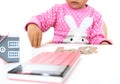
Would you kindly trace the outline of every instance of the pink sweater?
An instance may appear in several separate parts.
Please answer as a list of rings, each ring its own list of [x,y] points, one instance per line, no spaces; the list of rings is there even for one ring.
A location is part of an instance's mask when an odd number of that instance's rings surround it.
[[[88,5],[87,6],[86,8],[80,9],[72,9],[69,5],[65,3],[65,4],[56,5],[49,10],[44,13],[43,13],[39,15],[33,16],[28,23],[33,23],[37,24],[40,29],[44,32],[48,30],[49,28],[53,27],[54,29],[54,36],[52,42],[55,43],[75,43],[73,42],[77,43],[82,42],[80,43],[96,44],[100,44],[100,42],[104,41],[108,41],[105,38],[104,32],[102,26],[103,26],[103,22],[101,14],[98,12],[93,8]],[[86,22],[84,21],[86,17],[88,17],[87,18]]]

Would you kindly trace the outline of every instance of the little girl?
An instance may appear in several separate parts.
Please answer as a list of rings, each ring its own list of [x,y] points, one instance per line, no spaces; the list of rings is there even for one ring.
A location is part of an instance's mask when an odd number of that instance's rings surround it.
[[[61,4],[58,5],[58,4],[54,6],[49,10],[44,13],[42,13],[39,15],[33,16],[30,20],[26,25],[25,28],[28,33],[29,40],[30,40],[32,48],[33,47],[40,47],[41,43],[42,36],[42,32],[46,32],[49,28],[54,27],[54,36],[52,42],[53,43],[71,43],[88,44],[98,45],[100,44],[104,45],[111,44],[111,42],[106,39],[105,34],[103,30],[103,20],[101,14],[93,8],[87,4],[86,4],[88,0],[66,0],[67,3]]]

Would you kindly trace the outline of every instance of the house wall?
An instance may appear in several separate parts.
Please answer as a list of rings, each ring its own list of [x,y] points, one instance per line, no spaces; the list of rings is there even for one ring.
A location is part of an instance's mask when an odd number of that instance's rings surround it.
[[[20,58],[20,49],[19,42],[20,44],[19,39],[19,37],[14,36],[16,37],[7,36],[0,44],[0,58],[1,58],[7,62],[11,63],[15,62],[19,62]]]

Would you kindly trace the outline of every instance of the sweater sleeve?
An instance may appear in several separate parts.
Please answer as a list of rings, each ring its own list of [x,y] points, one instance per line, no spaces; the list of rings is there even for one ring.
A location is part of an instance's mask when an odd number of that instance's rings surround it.
[[[106,41],[105,34],[103,30],[103,20],[101,14],[100,14],[97,12],[95,12],[93,16],[94,17],[94,21],[91,29],[90,28],[89,42],[91,44],[99,44],[103,41]]]
[[[48,10],[44,13],[42,13],[38,15],[31,17],[29,21],[25,26],[25,30],[27,30],[27,26],[32,23],[37,25],[43,32],[47,31],[49,28],[54,26],[55,24],[56,19],[56,15],[57,11],[56,12],[57,6],[56,4],[55,6],[54,6],[50,9]]]

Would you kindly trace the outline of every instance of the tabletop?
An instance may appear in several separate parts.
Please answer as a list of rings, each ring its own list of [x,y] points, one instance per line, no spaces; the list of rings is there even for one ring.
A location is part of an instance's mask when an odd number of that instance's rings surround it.
[[[97,53],[88,54],[86,55],[82,54],[80,57],[80,61],[79,62],[75,68],[72,72],[71,74],[63,84],[120,84],[120,54],[119,49],[120,51],[120,46],[108,45],[92,45],[96,47],[97,47]],[[68,45],[64,44],[60,45],[52,44],[50,45],[44,45],[40,48],[31,48],[31,51],[25,52],[26,55],[32,55],[30,56],[22,56],[21,58],[21,62],[19,63],[11,63],[7,64],[3,63],[0,64],[0,72],[1,70],[0,76],[0,80],[5,84],[23,84],[21,83],[28,84],[42,84],[44,83],[36,82],[20,81],[16,81],[7,79],[7,71],[19,64],[24,62],[30,59],[34,56],[40,52],[45,51],[54,51],[55,49],[56,48],[60,46],[67,48],[65,49],[73,48],[77,48],[81,46],[86,46],[86,45],[70,44]]]

